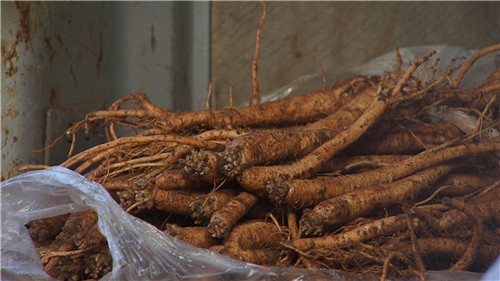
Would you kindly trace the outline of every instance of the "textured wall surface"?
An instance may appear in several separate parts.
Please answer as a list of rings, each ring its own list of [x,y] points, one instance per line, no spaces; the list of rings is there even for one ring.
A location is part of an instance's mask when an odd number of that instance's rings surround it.
[[[156,105],[171,109],[191,110],[199,108],[204,102],[209,76],[209,2],[140,1],[78,2],[66,1],[24,2],[2,1],[1,6],[2,87],[1,106],[2,121],[1,128],[1,180],[18,174],[18,168],[26,164],[59,164],[66,156],[70,144],[65,140],[58,142],[58,146],[43,153],[32,153],[32,149],[39,149],[50,143],[65,131],[72,122],[82,120],[87,113],[104,108],[116,100],[132,92],[145,92]],[[77,137],[77,151],[95,144]]]
[[[317,48],[324,67],[328,73],[337,73],[362,64],[373,58],[398,48],[425,45],[444,44],[475,49],[500,42],[500,2],[414,2],[410,1],[368,2],[322,2],[275,1],[267,2],[268,14],[262,33],[259,66],[259,77],[261,93],[286,85],[300,76],[320,71],[314,52]],[[228,105],[228,87],[232,85],[234,96],[234,104],[248,104],[251,93],[251,63],[255,48],[255,35],[262,11],[261,4],[257,2],[213,2],[211,16],[211,77],[213,81],[216,98],[214,102],[217,108]]]

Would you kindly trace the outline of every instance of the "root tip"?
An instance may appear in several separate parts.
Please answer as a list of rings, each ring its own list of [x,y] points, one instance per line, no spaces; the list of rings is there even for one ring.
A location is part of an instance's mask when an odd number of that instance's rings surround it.
[[[288,192],[288,187],[284,182],[283,180],[279,179],[273,179],[275,180],[268,181],[265,188],[269,199],[274,202],[281,202],[285,199],[286,195]]]
[[[303,215],[301,219],[302,229],[302,234],[305,236],[318,236],[322,234],[323,232],[324,226],[320,219],[317,216],[313,209],[305,209],[303,213]]]
[[[222,169],[223,174],[230,178],[235,178],[240,175],[242,171],[240,168],[241,158],[238,154],[230,153],[224,153],[222,156],[221,160],[222,164]]]

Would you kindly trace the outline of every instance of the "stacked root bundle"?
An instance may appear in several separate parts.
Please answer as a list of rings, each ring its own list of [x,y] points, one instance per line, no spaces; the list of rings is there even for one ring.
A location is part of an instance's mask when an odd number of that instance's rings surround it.
[[[500,252],[500,201],[499,138],[490,134],[499,128],[498,116],[500,87],[500,69],[495,70],[486,81],[472,90],[458,89],[461,79],[476,59],[500,48],[496,45],[481,50],[467,61],[451,61],[447,69],[438,69],[430,53],[413,61],[407,69],[398,68],[377,77],[352,77],[305,95],[260,104],[256,90],[250,106],[238,108],[209,109],[191,112],[174,112],[152,105],[145,94],[131,94],[113,104],[108,110],[93,112],[65,133],[74,136],[79,129],[105,134],[108,142],[69,157],[62,165],[86,175],[88,179],[101,183],[124,209],[174,236],[199,247],[208,248],[233,258],[257,264],[314,268],[332,268],[383,275],[421,275],[427,270],[484,271]],[[107,245],[98,232],[92,212],[31,222],[30,231],[39,241],[39,249],[52,249],[41,252],[48,272],[61,279],[79,276],[98,278],[103,271],[82,273],[82,268],[67,274],[66,267],[85,253],[102,254]],[[477,121],[472,131],[465,132],[446,120],[436,120],[427,113],[440,105],[456,109],[475,117]]]

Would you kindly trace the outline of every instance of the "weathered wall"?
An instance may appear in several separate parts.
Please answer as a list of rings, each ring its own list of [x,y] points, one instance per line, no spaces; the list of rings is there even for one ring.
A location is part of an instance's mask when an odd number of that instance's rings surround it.
[[[500,42],[500,1],[491,2],[375,1],[367,2],[355,1],[323,2],[283,1],[267,2],[268,15],[262,31],[261,48],[259,63],[259,80],[262,93],[286,85],[300,76],[320,71],[314,52],[317,48],[324,67],[328,73],[336,73],[362,64],[375,57],[398,48],[423,45],[445,44],[470,48],[479,48]],[[235,104],[248,104],[251,93],[251,64],[255,47],[255,35],[262,11],[261,5],[258,1],[244,2],[213,2],[212,13],[211,77],[216,95],[216,107],[228,106],[228,87],[232,85]]]
[[[189,110],[203,104],[208,80],[209,2],[75,2],[69,1],[25,2],[1,1],[2,90],[1,105],[2,121],[1,125],[2,179],[11,177],[19,173],[16,169],[25,164],[59,164],[65,159],[69,146],[68,140],[61,140],[56,147],[44,153],[31,153],[32,149],[39,149],[64,132],[72,122],[83,119],[86,113],[109,106],[113,101],[133,92],[145,92],[155,104],[166,108]],[[81,137],[77,141],[77,151],[96,144]]]

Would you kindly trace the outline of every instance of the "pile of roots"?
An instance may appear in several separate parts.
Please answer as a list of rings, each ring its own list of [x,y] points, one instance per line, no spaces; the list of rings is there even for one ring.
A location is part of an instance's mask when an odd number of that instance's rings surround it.
[[[113,103],[107,110],[92,112],[65,132],[75,143],[78,130],[105,135],[107,142],[69,157],[61,166],[72,169],[103,185],[126,211],[151,223],[163,231],[199,247],[211,249],[229,257],[265,266],[274,266],[339,269],[361,273],[378,274],[383,279],[387,276],[421,275],[428,270],[447,270],[484,272],[500,253],[500,171],[499,150],[500,68],[481,84],[469,91],[457,87],[476,59],[500,49],[500,44],[479,51],[466,61],[458,59],[449,63],[447,69],[440,69],[432,61],[432,52],[413,61],[407,69],[401,69],[401,60],[396,69],[374,77],[351,77],[307,94],[260,104],[256,89],[250,106],[239,108],[232,107],[185,112],[176,112],[154,106],[143,93],[131,94]],[[57,278],[69,280],[99,278],[110,270],[112,262],[105,238],[99,232],[96,215],[92,210],[30,222],[28,226],[48,273]],[[444,111],[466,114],[476,122],[471,130],[465,131],[444,117]]]

